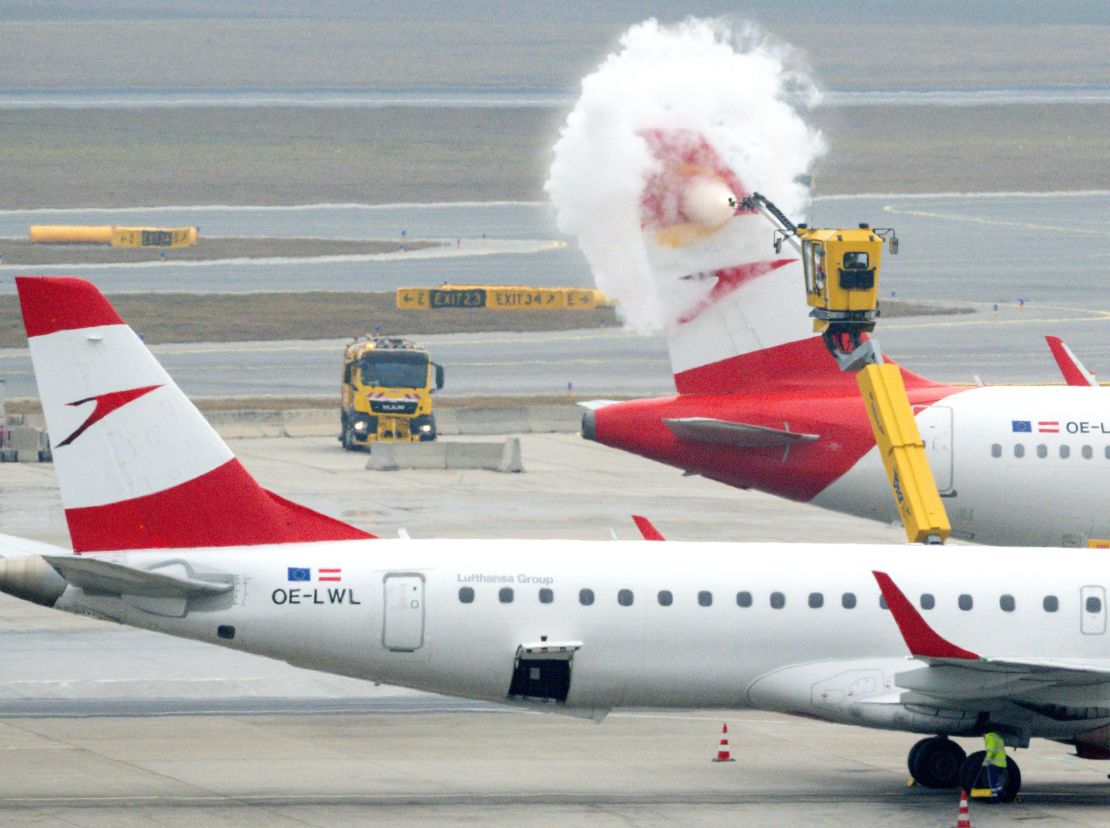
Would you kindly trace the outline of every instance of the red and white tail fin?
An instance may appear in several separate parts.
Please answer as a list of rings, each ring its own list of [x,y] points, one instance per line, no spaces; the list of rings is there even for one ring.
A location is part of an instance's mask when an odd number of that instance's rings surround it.
[[[79,552],[153,548],[188,548],[370,538],[367,533],[274,495],[258,485],[99,290],[89,282],[74,278],[16,277],[16,282],[40,397],[54,448],[53,456],[74,551]]]
[[[778,254],[772,249],[773,227],[757,212],[729,207],[750,194],[739,177],[703,135],[687,129],[649,130],[641,133],[660,169],[647,180],[640,199],[641,225],[650,266],[667,304],[675,310],[668,328],[668,343],[676,387],[679,393],[722,393],[801,386],[855,387],[852,377],[842,374],[813,331],[805,298],[801,264],[797,253],[788,245]],[[769,194],[791,213],[804,203],[797,193]],[[924,380],[907,373],[908,384]]]

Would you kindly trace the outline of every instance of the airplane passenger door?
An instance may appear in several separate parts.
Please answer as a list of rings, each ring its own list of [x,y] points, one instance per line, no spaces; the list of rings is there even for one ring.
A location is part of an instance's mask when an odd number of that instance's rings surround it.
[[[1105,589],[1100,586],[1083,586],[1081,590],[1081,630],[1083,634],[1092,635],[1104,634],[1106,630],[1106,610]]]
[[[408,573],[386,574],[384,581],[384,599],[383,644],[388,650],[407,652],[415,651],[423,645],[424,633],[424,578],[418,574]]]
[[[934,405],[927,408],[918,415],[917,420],[922,439],[927,450],[928,460],[941,496],[954,495],[953,452],[952,430],[953,426],[953,409],[943,406]]]

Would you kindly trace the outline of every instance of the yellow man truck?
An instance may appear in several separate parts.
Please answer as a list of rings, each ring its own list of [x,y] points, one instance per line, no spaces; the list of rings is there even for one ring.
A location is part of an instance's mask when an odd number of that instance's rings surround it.
[[[416,347],[413,343],[398,337],[373,335],[357,339],[347,346],[344,352],[341,385],[341,432],[339,439],[345,449],[356,450],[367,446],[374,441],[411,442],[435,440],[437,436],[435,418],[432,412],[432,394],[444,386],[443,367],[431,361],[427,352]]]

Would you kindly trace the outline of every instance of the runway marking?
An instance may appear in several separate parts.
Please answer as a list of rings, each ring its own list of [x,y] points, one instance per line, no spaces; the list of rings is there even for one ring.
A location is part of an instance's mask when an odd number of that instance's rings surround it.
[[[999,219],[990,219],[972,215],[956,213],[944,213],[897,208],[892,205],[884,205],[882,210],[888,213],[947,220],[967,222],[998,226],[1010,226],[1030,230],[1059,232],[1067,234],[1087,235],[1099,237],[1105,237],[1110,236],[1110,232],[1102,230],[1092,230],[1083,228],[1033,223]]]

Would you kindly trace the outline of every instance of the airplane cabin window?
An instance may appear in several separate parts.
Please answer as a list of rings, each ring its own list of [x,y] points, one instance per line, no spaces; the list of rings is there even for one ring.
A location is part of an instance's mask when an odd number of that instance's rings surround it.
[[[713,601],[713,597],[711,591],[698,591],[698,604],[703,607],[708,607],[712,605]]]
[[[473,588],[469,587],[461,587],[458,593],[460,602],[466,604],[472,603],[474,601],[475,595]]]
[[[632,606],[634,598],[632,590],[627,589],[621,589],[618,593],[618,603],[622,606]]]
[[[808,595],[808,604],[810,608],[821,608],[824,602],[823,593],[815,592]]]
[[[932,610],[935,606],[935,597],[931,594],[925,593],[920,596],[919,604],[921,608],[925,610]]]
[[[879,600],[879,605],[882,610],[889,610],[888,604],[884,596],[880,595]]]
[[[783,593],[779,592],[772,592],[770,596],[770,606],[774,609],[782,609],[785,604],[785,597]]]
[[[1039,444],[1036,448],[1037,457],[1042,459],[1046,458],[1048,454],[1048,450],[1046,444]]]
[[[855,594],[850,592],[842,593],[841,602],[842,607],[846,609],[854,609],[857,604],[857,600]]]
[[[999,601],[1001,609],[1005,612],[1014,612],[1016,604],[1013,596],[1008,594],[1001,595]]]
[[[751,593],[747,591],[739,591],[736,596],[736,602],[739,607],[748,608],[752,606],[753,600]]]
[[[1002,456],[1002,446],[997,443],[991,445],[991,457],[998,458]]]
[[[1057,597],[1053,595],[1046,595],[1043,600],[1043,607],[1045,612],[1053,613],[1058,611],[1059,606],[1059,602]]]
[[[579,598],[580,604],[587,606],[592,605],[595,599],[594,592],[590,589],[581,589],[579,593]]]
[[[658,591],[658,603],[662,606],[671,606],[673,602],[673,596],[671,592],[667,590]]]
[[[549,588],[541,588],[539,591],[539,601],[544,604],[549,604],[553,602],[553,591]]]
[[[1102,612],[1102,602],[1100,598],[1095,596],[1090,596],[1086,598],[1085,605],[1086,612],[1094,614]]]
[[[958,598],[958,606],[963,611],[970,611],[973,607],[973,599],[971,595],[967,594],[961,594]]]
[[[505,604],[513,602],[514,596],[513,588],[509,587],[504,587],[499,590],[499,601]]]
[[[1014,445],[1013,449],[1013,453],[1015,458],[1020,458],[1024,457],[1025,451],[1024,445],[1019,443]]]
[[[1068,459],[1070,456],[1070,447],[1066,444],[1060,446],[1059,450],[1059,454],[1061,459]]]
[[[1088,460],[1093,458],[1093,448],[1089,445],[1084,445],[1081,450],[1081,454],[1083,458]]]

